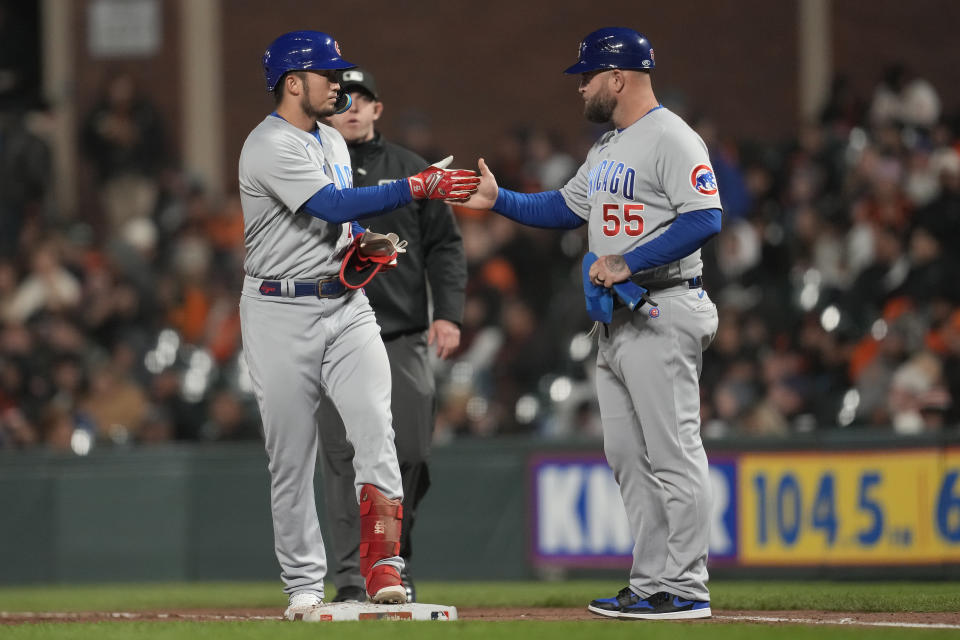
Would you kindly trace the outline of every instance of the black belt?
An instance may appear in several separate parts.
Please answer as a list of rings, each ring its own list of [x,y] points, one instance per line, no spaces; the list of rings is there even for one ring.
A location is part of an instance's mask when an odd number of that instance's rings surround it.
[[[679,286],[685,282],[689,289],[695,289],[703,287],[703,276],[697,276],[693,278],[673,284],[666,284],[661,286],[648,288],[648,293],[652,295],[659,291]],[[627,306],[620,300],[618,296],[614,295],[613,300],[614,304],[612,308],[616,309]]]
[[[648,287],[646,287],[651,293],[657,291],[672,288],[686,283],[689,289],[701,288],[703,285],[703,276],[697,276],[684,281],[675,281],[672,283],[665,283]],[[637,283],[644,287],[643,283]]]
[[[263,280],[258,291],[265,296],[294,297],[313,296],[321,298],[336,298],[343,294],[347,289],[338,277],[324,280],[304,281],[294,281],[294,288],[292,295],[288,292],[284,292],[284,281]]]

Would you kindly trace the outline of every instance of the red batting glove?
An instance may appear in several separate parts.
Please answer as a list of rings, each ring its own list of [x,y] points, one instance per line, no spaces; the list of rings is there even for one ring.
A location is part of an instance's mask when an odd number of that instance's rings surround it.
[[[480,179],[473,170],[450,170],[444,169],[452,162],[453,156],[449,156],[443,160],[432,165],[423,171],[407,179],[413,199],[435,199],[457,201],[464,201],[478,190]]]

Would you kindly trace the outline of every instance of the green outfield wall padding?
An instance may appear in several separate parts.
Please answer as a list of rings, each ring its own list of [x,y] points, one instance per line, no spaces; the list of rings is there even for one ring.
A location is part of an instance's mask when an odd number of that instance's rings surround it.
[[[39,451],[0,451],[0,584],[147,581],[279,579],[279,570],[274,556],[266,456],[260,442],[216,445],[176,445],[120,449],[96,448],[85,457]],[[432,488],[422,504],[415,532],[413,572],[417,578],[437,580],[523,579],[545,574],[531,562],[529,460],[545,452],[565,452],[596,457],[602,453],[602,443],[593,440],[555,443],[522,438],[460,441],[433,449],[431,464]],[[861,450],[879,447],[907,448],[957,447],[956,436],[906,440],[846,434],[829,436],[813,435],[799,441],[709,442],[708,451],[724,454],[745,450]],[[322,491],[317,490],[318,511],[323,514]],[[607,570],[623,573],[622,566]]]

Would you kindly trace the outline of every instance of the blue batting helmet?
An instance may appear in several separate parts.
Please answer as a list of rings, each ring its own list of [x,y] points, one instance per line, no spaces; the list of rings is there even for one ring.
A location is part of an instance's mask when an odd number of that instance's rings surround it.
[[[654,52],[648,39],[642,34],[632,29],[623,27],[609,27],[596,30],[584,37],[580,44],[578,62],[565,70],[566,74],[578,74],[603,69],[625,69],[648,70],[655,69]]]
[[[272,42],[264,53],[263,60],[267,91],[273,91],[279,81],[286,72],[293,71],[337,69],[347,69],[357,66],[340,58],[339,46],[332,36],[318,31],[294,31],[282,35]]]

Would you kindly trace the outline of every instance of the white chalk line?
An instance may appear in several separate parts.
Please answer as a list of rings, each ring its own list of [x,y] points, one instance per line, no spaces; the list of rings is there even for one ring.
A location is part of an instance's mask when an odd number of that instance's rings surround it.
[[[715,615],[712,618],[722,620],[752,622],[828,625],[862,626],[908,628],[941,629],[960,629],[960,625],[941,623],[920,623],[885,621],[865,621],[852,618],[823,619],[757,616]]]

